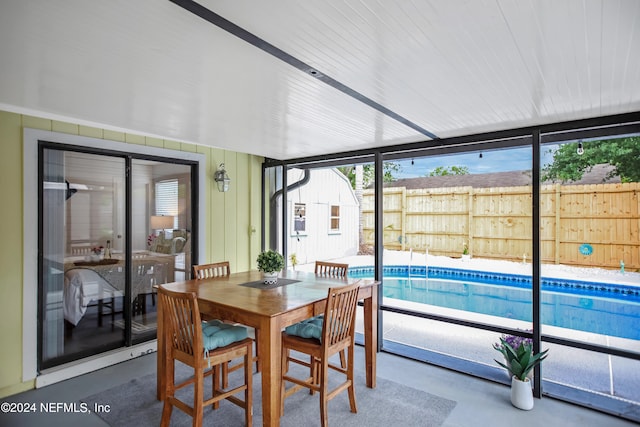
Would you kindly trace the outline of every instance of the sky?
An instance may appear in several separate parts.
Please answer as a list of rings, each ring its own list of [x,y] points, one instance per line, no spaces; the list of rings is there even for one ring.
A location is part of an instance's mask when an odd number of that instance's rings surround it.
[[[480,151],[461,154],[454,154],[443,156],[433,156],[413,159],[413,166],[411,163],[411,159],[393,161],[401,166],[401,171],[392,173],[397,179],[427,176],[438,166],[446,167],[457,166],[466,166],[471,174],[524,170],[530,170],[532,160],[531,147],[520,147],[522,148],[504,149],[489,151],[482,151],[482,158],[479,157]],[[542,156],[542,165],[551,163],[553,157],[547,151],[556,147],[544,146]]]

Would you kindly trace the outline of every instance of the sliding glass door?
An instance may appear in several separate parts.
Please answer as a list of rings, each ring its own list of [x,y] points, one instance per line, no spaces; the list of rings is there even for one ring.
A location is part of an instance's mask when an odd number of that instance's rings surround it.
[[[124,231],[125,181],[125,159],[116,157],[44,148],[42,152],[41,243],[41,288],[39,297],[41,334],[41,365],[45,367],[68,361],[72,357],[103,351],[125,345],[123,306],[125,291],[124,262],[121,258],[122,244],[127,238]]]
[[[177,164],[171,159],[149,158],[135,158],[125,153],[83,150],[45,143],[40,145],[39,298],[39,360],[41,370],[110,350],[150,340],[156,338],[157,304],[154,286],[187,277],[191,265],[193,212],[191,206],[194,199],[192,181],[195,168],[193,164]]]

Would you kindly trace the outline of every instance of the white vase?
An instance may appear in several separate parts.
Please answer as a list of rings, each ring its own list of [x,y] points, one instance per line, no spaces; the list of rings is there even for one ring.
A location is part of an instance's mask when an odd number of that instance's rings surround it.
[[[520,380],[514,376],[512,376],[511,393],[511,399],[512,405],[516,407],[523,410],[530,410],[534,407],[533,394],[531,383],[528,378],[524,381]]]
[[[277,283],[278,275],[279,272],[263,272],[263,283],[266,285],[272,285]]]

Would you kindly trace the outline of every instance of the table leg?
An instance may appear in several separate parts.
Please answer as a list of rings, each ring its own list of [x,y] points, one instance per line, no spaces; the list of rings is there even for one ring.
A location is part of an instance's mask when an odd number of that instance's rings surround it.
[[[263,426],[279,426],[280,422],[281,360],[280,358],[281,352],[281,331],[275,318],[268,318],[259,326],[258,343],[260,349],[262,388]]]
[[[364,328],[366,383],[367,387],[372,388],[376,388],[376,357],[378,344],[377,341],[378,293],[378,286],[372,286],[371,297],[364,299]]]

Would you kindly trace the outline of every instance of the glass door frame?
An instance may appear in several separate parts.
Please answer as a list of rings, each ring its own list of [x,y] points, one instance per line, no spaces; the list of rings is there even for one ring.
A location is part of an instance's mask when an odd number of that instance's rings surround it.
[[[199,239],[197,230],[203,230],[207,204],[198,202],[206,200],[205,186],[206,157],[203,153],[185,152],[141,145],[26,128],[22,131],[24,136],[23,217],[25,226],[23,230],[24,239],[23,252],[23,366],[22,375],[25,380],[36,379],[36,384],[48,384],[51,380],[44,377],[73,377],[78,369],[73,366],[82,363],[83,358],[66,365],[56,373],[40,367],[39,332],[38,300],[40,271],[36,266],[41,267],[39,259],[39,227],[29,227],[28,224],[41,224],[38,201],[40,190],[39,146],[41,141],[53,144],[57,147],[76,151],[87,151],[99,154],[111,154],[133,158],[156,160],[169,163],[192,164],[193,169],[191,181],[193,198],[192,203],[192,234],[192,262],[197,264],[199,254],[204,253],[205,243]],[[109,352],[109,358],[98,357],[86,362],[92,364],[96,369],[131,358],[131,348],[126,346]],[[133,347],[142,348],[142,352],[153,350],[155,346],[155,340],[140,344],[134,344]]]
[[[124,161],[124,211],[124,234],[125,238],[124,253],[124,277],[125,289],[123,301],[123,308],[125,324],[123,342],[120,340],[70,354],[64,354],[47,361],[43,360],[43,335],[44,306],[40,302],[45,298],[43,277],[44,271],[43,256],[38,256],[38,365],[40,369],[46,369],[122,347],[131,347],[134,343],[132,331],[132,250],[132,217],[133,213],[132,198],[132,192],[134,160],[149,160],[169,164],[182,164],[191,168],[192,193],[191,200],[192,206],[197,204],[197,182],[194,188],[193,176],[197,174],[197,165],[193,162],[164,158],[160,157],[134,154],[102,149],[94,149],[49,142],[40,140],[39,145],[39,183],[43,184],[44,158],[44,151],[49,150],[63,152],[74,152],[121,159]],[[42,253],[44,235],[45,231],[43,218],[44,208],[43,185],[39,185],[38,210],[39,214],[38,227],[38,252]],[[194,226],[191,231],[193,238],[189,240],[193,255],[192,259],[198,259],[196,250],[197,230]],[[195,225],[194,216],[198,212],[192,208],[191,223]],[[156,338],[147,338],[139,342],[149,341]]]

